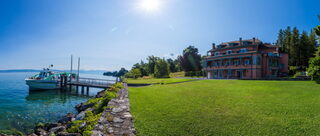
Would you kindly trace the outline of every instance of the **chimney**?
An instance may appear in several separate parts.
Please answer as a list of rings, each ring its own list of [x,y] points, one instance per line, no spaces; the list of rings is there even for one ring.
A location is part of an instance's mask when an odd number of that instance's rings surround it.
[[[256,42],[256,38],[254,36],[253,38],[253,44],[257,43]]]
[[[217,48],[215,47],[215,43],[212,43],[212,49],[213,49]]]
[[[242,38],[240,36],[239,41],[240,46],[242,46]]]

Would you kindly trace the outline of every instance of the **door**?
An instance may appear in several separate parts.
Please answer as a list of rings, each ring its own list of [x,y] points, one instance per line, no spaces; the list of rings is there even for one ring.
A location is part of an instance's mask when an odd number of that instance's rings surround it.
[[[242,77],[241,71],[237,71],[237,78],[239,79],[243,78]]]

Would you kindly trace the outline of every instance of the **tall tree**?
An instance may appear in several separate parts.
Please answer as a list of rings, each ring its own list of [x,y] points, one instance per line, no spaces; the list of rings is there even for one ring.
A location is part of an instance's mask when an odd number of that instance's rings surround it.
[[[175,63],[173,59],[169,58],[168,60],[167,58],[167,62],[169,66],[170,72],[177,72],[176,64]]]
[[[284,45],[284,31],[281,29],[280,29],[278,34],[278,38],[276,44],[278,46],[279,46],[281,51],[286,52],[286,49]]]
[[[298,66],[302,67],[300,68],[305,70],[308,65],[308,61],[310,57],[310,49],[309,51],[310,45],[310,40],[308,35],[306,31],[303,31],[300,37],[299,47],[296,49],[298,49],[299,57],[300,55],[298,62]]]
[[[317,82],[319,85],[320,83],[320,46],[319,46],[315,54],[315,57],[310,59],[309,62],[309,66],[307,70],[309,76],[311,76],[312,80],[318,81]],[[320,36],[320,25],[318,25],[315,29],[314,27],[314,31],[316,35]],[[319,18],[320,21],[320,16],[318,16]],[[320,41],[320,37],[318,40]]]
[[[184,48],[183,55],[178,57],[179,61],[179,62],[184,71],[188,72],[189,71],[200,71],[201,69],[201,55],[198,54],[198,49],[193,46],[190,46],[185,49]]]
[[[295,26],[292,31],[291,40],[290,39],[289,50],[289,57],[290,55],[291,59],[289,59],[289,64],[293,66],[300,66],[299,61],[300,60],[301,60],[300,52],[299,47],[300,44],[299,43],[300,41],[299,40],[300,36],[299,31]]]
[[[158,59],[156,62],[154,69],[154,77],[159,78],[168,78],[170,73],[169,66],[167,62],[166,63],[165,59]]]
[[[308,55],[311,55],[308,57],[314,57],[315,55],[314,54],[317,50],[317,40],[318,38],[316,32],[313,30],[312,29],[309,36],[310,44],[309,42],[310,45],[308,47],[309,52],[314,52]]]
[[[155,66],[157,62],[160,58],[158,57],[156,57],[152,55],[153,56],[148,56],[147,61],[148,59],[147,67],[147,71],[149,75],[155,74],[154,73]]]
[[[285,52],[289,54],[290,53],[291,41],[291,37],[292,39],[291,34],[292,36],[291,28],[290,27],[286,27],[288,28],[283,31],[283,37],[284,35],[283,40],[283,45],[282,45],[284,49],[283,48],[284,52]]]

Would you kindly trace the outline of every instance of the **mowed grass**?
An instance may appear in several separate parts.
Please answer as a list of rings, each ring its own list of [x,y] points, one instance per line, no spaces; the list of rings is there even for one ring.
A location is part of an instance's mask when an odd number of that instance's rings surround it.
[[[132,112],[134,116],[135,126],[140,136],[165,136],[169,135],[180,136],[230,135],[232,136],[239,135],[274,135],[278,136],[287,135],[320,135],[320,85],[307,81],[252,81],[230,80],[203,80],[178,84],[162,85],[156,85],[138,88],[129,88],[129,94]]]
[[[176,83],[190,81],[194,80],[195,79],[190,79],[174,78],[157,78],[143,79],[145,78],[133,79],[129,78],[128,80],[127,78],[127,82],[131,84],[163,84]]]

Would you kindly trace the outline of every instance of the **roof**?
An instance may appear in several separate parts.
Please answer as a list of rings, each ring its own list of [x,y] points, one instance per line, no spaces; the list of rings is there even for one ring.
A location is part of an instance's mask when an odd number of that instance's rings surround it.
[[[242,40],[242,42],[250,42],[254,43],[252,42],[258,43],[262,43],[262,41],[258,39],[255,39],[255,42],[254,39],[248,39],[246,40]],[[224,42],[219,45],[229,45],[231,43],[236,43],[240,44],[240,40],[236,41],[226,42]]]

